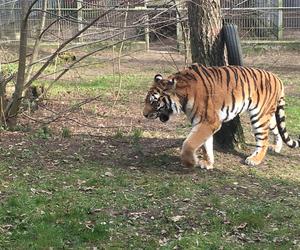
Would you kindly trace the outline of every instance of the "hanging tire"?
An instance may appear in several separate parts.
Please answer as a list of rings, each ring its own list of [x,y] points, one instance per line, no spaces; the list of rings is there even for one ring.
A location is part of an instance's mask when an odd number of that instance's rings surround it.
[[[223,27],[223,32],[225,41],[226,49],[227,47],[228,63],[230,65],[238,65],[243,66],[243,61],[242,50],[239,36],[237,28],[237,26],[233,24],[225,24]]]

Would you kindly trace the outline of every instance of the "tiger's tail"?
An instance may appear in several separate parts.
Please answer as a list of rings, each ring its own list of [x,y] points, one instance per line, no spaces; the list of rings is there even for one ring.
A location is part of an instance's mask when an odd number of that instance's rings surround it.
[[[286,119],[284,109],[285,102],[283,97],[281,97],[278,104],[277,109],[275,113],[276,121],[279,132],[280,135],[283,141],[291,148],[295,148],[300,147],[300,138],[297,140],[293,140],[289,135],[286,129],[286,125],[285,120]]]

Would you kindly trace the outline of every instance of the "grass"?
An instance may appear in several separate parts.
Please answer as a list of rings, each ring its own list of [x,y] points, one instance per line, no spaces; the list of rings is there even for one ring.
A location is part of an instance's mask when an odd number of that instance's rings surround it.
[[[94,247],[107,249],[299,249],[300,243],[300,185],[300,163],[297,151],[285,151],[280,155],[269,154],[263,166],[255,168],[248,168],[239,163],[240,156],[222,152],[216,152],[216,169],[212,171],[197,170],[190,172],[181,171],[178,149],[171,138],[181,138],[186,129],[180,123],[166,138],[153,128],[134,128],[130,131],[118,130],[101,138],[85,137],[71,133],[72,129],[68,126],[60,128],[59,134],[47,127],[43,127],[32,134],[10,134],[9,140],[4,139],[0,152],[0,249],[85,249]],[[112,89],[113,76],[105,76],[92,81],[73,85],[61,83],[54,87],[51,94],[59,96],[70,91],[85,95],[101,93]],[[129,95],[138,95],[148,84],[146,74],[142,74],[124,76],[122,98],[129,99]],[[300,131],[300,121],[299,98],[288,94],[286,111],[288,131],[294,134]]]
[[[101,93],[105,91],[117,91],[119,88],[119,77],[116,75],[105,75],[86,82],[77,82],[70,84],[71,83],[60,82],[54,85],[51,90],[51,94],[54,95],[70,93],[82,93],[91,95],[95,95]],[[138,90],[145,89],[149,84],[149,76],[146,74],[122,74],[121,77],[121,91],[127,93],[134,90]]]
[[[181,248],[210,249],[224,247],[225,249],[240,248],[241,244],[248,249],[255,247],[267,248],[278,247],[284,250],[294,246],[300,231],[299,198],[295,195],[289,194],[291,190],[299,193],[299,187],[295,183],[279,184],[277,180],[268,180],[255,176],[249,176],[238,173],[226,176],[222,173],[200,172],[193,181],[193,176],[153,170],[130,170],[116,167],[110,168],[86,161],[83,168],[81,164],[56,170],[55,173],[39,166],[32,166],[16,171],[2,165],[1,174],[2,192],[5,196],[0,209],[1,229],[5,232],[0,235],[1,248],[25,249],[44,249],[49,247],[58,248],[83,248],[95,246],[109,248],[122,248],[135,249],[147,247],[152,248],[172,249],[176,246]],[[239,179],[245,186],[250,185],[248,178],[256,183],[255,187],[248,187],[250,193],[246,195],[233,181]],[[280,194],[269,195],[275,185],[281,190]],[[14,182],[4,180],[14,174]]]
[[[287,117],[287,124],[288,130],[297,135],[299,135],[300,127],[300,111],[299,109],[300,105],[300,101],[299,97],[292,97],[288,96],[286,99],[287,106],[286,104],[285,110]]]

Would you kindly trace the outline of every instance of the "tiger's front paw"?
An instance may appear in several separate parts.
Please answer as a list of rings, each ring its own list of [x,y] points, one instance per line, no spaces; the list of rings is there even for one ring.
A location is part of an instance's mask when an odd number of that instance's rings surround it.
[[[197,164],[198,166],[198,159],[197,159],[192,155],[186,155],[182,154],[181,157],[181,161],[182,165],[186,168],[192,168],[196,166]]]
[[[201,169],[205,169],[209,170],[213,169],[213,163],[211,163],[205,160],[200,160],[202,161],[199,161],[198,165]]]
[[[197,165],[195,161],[194,160],[186,159],[181,159],[181,161],[182,165],[186,168],[192,168],[196,166]]]

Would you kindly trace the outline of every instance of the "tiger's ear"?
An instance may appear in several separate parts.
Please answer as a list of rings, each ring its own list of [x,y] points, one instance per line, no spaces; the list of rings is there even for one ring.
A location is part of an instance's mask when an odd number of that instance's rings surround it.
[[[157,74],[156,76],[155,74],[154,81],[156,83],[157,83],[164,78],[162,76],[161,74]]]

